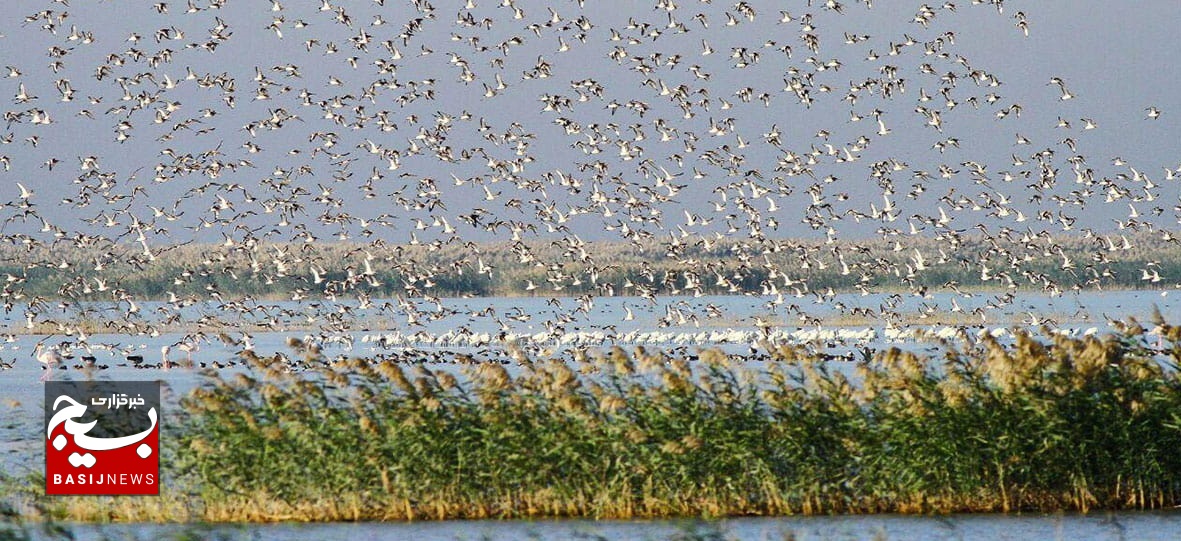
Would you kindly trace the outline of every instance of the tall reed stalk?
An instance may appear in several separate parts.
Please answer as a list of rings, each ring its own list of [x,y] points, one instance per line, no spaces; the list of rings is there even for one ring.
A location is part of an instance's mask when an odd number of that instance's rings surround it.
[[[206,373],[204,384],[183,400],[186,415],[177,426],[169,468],[192,492],[200,518],[227,521],[494,518],[551,516],[644,517],[900,512],[1131,509],[1168,508],[1181,502],[1181,391],[1176,364],[1181,360],[1181,328],[1158,322],[1167,350],[1152,351],[1140,325],[1131,321],[1112,336],[1079,338],[1019,332],[1011,345],[989,339],[945,346],[931,357],[889,348],[863,363],[830,364],[788,346],[772,346],[774,361],[756,365],[713,349],[691,359],[677,359],[640,347],[579,354],[576,360],[523,359],[518,367],[487,363],[460,371],[353,359],[298,373],[285,371],[277,360],[252,360],[247,374]]]

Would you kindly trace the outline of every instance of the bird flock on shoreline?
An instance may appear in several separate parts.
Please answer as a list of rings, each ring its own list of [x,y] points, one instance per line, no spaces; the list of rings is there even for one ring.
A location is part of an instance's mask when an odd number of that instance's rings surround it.
[[[1103,130],[1158,130],[1171,120],[1168,103],[1145,103],[1130,129],[1088,111],[1104,106],[1064,75],[1007,73],[1007,65],[976,58],[992,41],[1016,45],[1039,36],[1038,4],[1011,0],[966,0],[886,6],[867,0],[597,2],[488,0],[442,5],[423,0],[176,0],[124,5],[76,0],[14,1],[0,25],[0,104],[0,239],[4,253],[1,301],[16,316],[6,336],[32,331],[50,334],[33,354],[43,365],[56,366],[75,353],[93,358],[81,311],[96,307],[123,323],[105,332],[152,337],[185,327],[161,352],[159,366],[189,365],[203,343],[214,342],[252,356],[254,332],[230,314],[286,314],[263,331],[284,332],[300,318],[321,343],[358,329],[356,312],[377,306],[396,323],[378,336],[412,336],[430,321],[455,317],[459,341],[476,339],[460,318],[498,317],[500,328],[484,345],[519,334],[529,315],[451,309],[436,286],[444,277],[483,276],[536,268],[545,276],[518,284],[521,294],[553,298],[556,309],[544,328],[559,343],[564,333],[595,333],[586,319],[597,297],[629,296],[618,318],[630,322],[641,309],[676,327],[727,317],[741,320],[752,342],[825,324],[792,296],[834,307],[837,293],[808,283],[817,270],[850,277],[851,291],[918,296],[954,292],[942,312],[964,312],[957,300],[974,295],[953,281],[928,285],[931,268],[950,263],[969,269],[997,291],[1025,289],[1057,296],[1101,283],[1115,272],[1138,274],[1144,287],[1171,289],[1181,284],[1180,270],[1161,260],[1117,272],[1109,259],[1147,238],[1167,248],[1181,244],[1181,163],[1146,164],[1108,155]],[[766,298],[767,314],[722,314],[716,305],[660,298],[658,282],[672,283],[681,296],[699,295],[708,288]],[[666,268],[664,277],[644,268],[620,283],[601,278],[619,264],[600,248],[626,246]],[[267,292],[276,301],[219,290],[211,276],[290,284]],[[148,296],[128,292],[134,274],[174,268],[171,284]],[[858,247],[858,239],[888,243],[897,257],[889,261]],[[869,314],[838,305],[840,315],[888,319],[889,299]],[[25,291],[32,277],[59,283],[53,293]],[[343,260],[315,251],[327,244],[351,247]],[[177,295],[180,285],[205,282],[199,295]],[[1046,263],[1074,279],[1066,283],[1043,270]],[[1081,259],[1062,239],[1088,247]],[[698,255],[721,252],[726,266]],[[390,299],[373,298],[391,282]],[[113,277],[110,267],[137,269]]]

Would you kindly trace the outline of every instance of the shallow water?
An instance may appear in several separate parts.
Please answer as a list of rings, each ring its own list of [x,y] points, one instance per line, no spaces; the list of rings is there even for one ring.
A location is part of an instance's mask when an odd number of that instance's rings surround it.
[[[1142,513],[1096,513],[1088,515],[987,515],[901,516],[897,515],[743,518],[711,522],[691,521],[600,521],[578,520],[530,521],[461,521],[385,523],[276,524],[272,525],[218,526],[190,530],[202,538],[253,539],[272,541],[307,539],[412,539],[416,541],[493,540],[704,539],[770,540],[856,540],[869,539],[931,541],[976,539],[1007,540],[1049,539],[1077,541],[1123,540],[1171,540],[1181,538],[1181,512]],[[187,527],[170,525],[134,525],[76,526],[72,530],[81,538],[105,536],[117,539],[165,539],[179,535]]]

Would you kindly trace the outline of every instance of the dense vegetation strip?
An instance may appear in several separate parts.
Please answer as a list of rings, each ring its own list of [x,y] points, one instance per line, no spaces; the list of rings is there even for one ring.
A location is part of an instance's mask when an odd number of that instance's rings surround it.
[[[1025,234],[994,238],[967,233],[948,239],[913,237],[831,242],[793,239],[767,239],[761,244],[700,237],[621,242],[527,241],[441,244],[275,243],[184,244],[159,247],[151,259],[143,257],[141,245],[104,242],[88,246],[0,244],[0,276],[7,284],[4,298],[65,298],[88,300],[156,299],[247,295],[257,298],[296,298],[363,294],[378,298],[402,295],[460,296],[565,295],[731,294],[804,291],[885,291],[902,289],[1017,288],[1057,292],[1114,288],[1173,288],[1181,277],[1181,241],[1158,234],[1131,232],[1125,235],[1054,236]]]
[[[248,373],[205,375],[205,382],[183,401],[187,416],[172,425],[168,494],[158,499],[51,499],[59,515],[89,519],[186,517],[219,521],[417,519],[562,516],[641,517],[840,513],[1127,509],[1169,508],[1181,503],[1181,383],[1181,327],[1160,323],[1163,350],[1133,321],[1110,336],[1073,338],[1052,334],[1019,333],[1010,345],[985,337],[925,356],[892,348],[841,370],[787,346],[775,347],[774,360],[757,366],[714,349],[676,360],[654,350],[614,348],[568,361],[520,358],[520,367],[493,363],[455,369],[349,359],[302,372],[288,372],[278,360],[253,359]]]

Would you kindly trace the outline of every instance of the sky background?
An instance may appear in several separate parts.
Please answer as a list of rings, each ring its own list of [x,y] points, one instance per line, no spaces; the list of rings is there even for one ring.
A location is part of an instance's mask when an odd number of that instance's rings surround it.
[[[379,218],[388,225],[368,225],[377,237],[397,242],[446,236],[432,220],[442,215],[463,239],[489,240],[505,236],[457,218],[483,208],[486,218],[535,225],[539,239],[574,233],[585,239],[619,240],[628,197],[651,204],[631,214],[660,215],[660,223],[632,220],[629,227],[657,234],[726,232],[751,220],[734,198],[750,203],[771,237],[858,238],[947,216],[953,229],[988,226],[1063,232],[1062,224],[1034,218],[1042,208],[1077,219],[1072,230],[1116,231],[1132,212],[1159,229],[1176,229],[1179,186],[1165,174],[1181,165],[1176,135],[1181,116],[1171,23],[1181,19],[1181,4],[1173,2],[1008,1],[998,8],[959,0],[954,11],[935,3],[927,27],[913,22],[923,2],[843,2],[843,14],[802,2],[746,2],[758,13],[751,22],[734,3],[681,1],[670,12],[663,3],[609,2],[474,2],[474,9],[439,1],[429,13],[408,2],[309,2],[232,0],[213,10],[208,0],[168,1],[165,14],[146,1],[10,1],[0,24],[2,62],[20,73],[0,80],[7,121],[0,152],[11,164],[0,176],[5,232],[52,240],[53,229],[117,238],[138,220],[153,244],[245,236],[244,225],[273,240],[299,239],[298,223],[320,238],[341,233],[354,240],[366,227],[355,219]],[[1101,181],[1078,199],[1086,205],[1057,205],[1050,196],[1072,197],[1075,166],[1128,191],[1111,202]],[[890,99],[861,90],[854,104],[845,99],[852,83],[881,78],[888,68],[906,85]],[[420,134],[436,128],[439,114],[452,117],[445,141],[456,159],[440,161]],[[1030,201],[1041,168],[1030,156],[1049,148],[1056,181],[1044,186],[1042,204]],[[399,199],[424,203],[422,178],[434,178],[444,209],[400,206]],[[776,171],[776,161],[816,151],[807,173]],[[810,77],[810,106],[785,90],[785,79]],[[693,117],[659,91],[661,85],[689,90]],[[369,117],[381,111],[398,127],[383,132],[373,120],[354,126],[358,104]],[[281,110],[296,116],[277,129],[244,130]],[[883,177],[873,178],[874,162],[900,163],[888,175],[894,194],[884,194]],[[888,198],[897,208],[896,220],[854,219],[884,207]],[[682,188],[666,200],[651,201],[649,193],[666,193],[660,167]],[[496,161],[531,159],[516,173],[490,168],[484,154]],[[220,21],[228,35],[212,52],[200,47]],[[603,89],[580,103],[573,82],[586,80]],[[957,74],[950,109],[939,91],[948,72]],[[363,98],[364,89],[380,78],[401,85]],[[941,111],[942,133],[929,126],[918,107]],[[592,123],[603,135],[598,154],[584,153],[591,135]],[[966,204],[997,199],[1014,212],[988,216],[997,209]],[[924,53],[924,45],[943,36],[946,58]],[[544,96],[569,98],[569,107],[545,112]],[[258,71],[268,79],[269,100],[255,100]],[[234,87],[201,87],[199,79],[220,74]],[[248,160],[252,165],[210,174],[212,160],[227,164]],[[33,191],[34,216],[23,206],[17,181]],[[969,70],[993,75],[1000,86],[976,85]],[[736,93],[745,87],[770,100],[744,103]],[[303,213],[264,212],[294,201],[303,204]],[[731,170],[710,161],[711,154],[741,159]],[[607,105],[634,101],[648,105],[646,114]],[[174,156],[187,156],[194,171],[177,175]],[[75,99],[63,103],[57,80],[69,80]],[[644,148],[627,161],[620,156],[620,142]],[[541,61],[550,65],[548,78],[525,77]],[[1074,97],[1065,101],[1050,78],[1060,77]],[[832,213],[815,209],[809,190],[821,195]],[[147,60],[167,48],[172,60],[152,66]],[[33,125],[34,111],[48,112],[52,124]],[[808,50],[801,34],[818,36],[819,51]],[[979,183],[968,163],[980,164],[989,182]],[[763,137],[775,128],[781,133],[778,149]],[[941,152],[932,146],[951,137],[960,143]],[[20,84],[37,99],[17,104]],[[97,170],[80,168],[84,156],[97,157]],[[352,45],[363,31],[369,40],[367,52]],[[596,191],[619,200],[595,207]],[[498,75],[508,87],[486,98]],[[462,81],[457,61],[468,63],[471,81]],[[435,98],[397,101],[430,89]],[[499,144],[484,135],[522,135]],[[1028,37],[1016,25],[1020,11],[1028,22]],[[343,124],[324,118],[326,109],[344,116]],[[570,134],[557,122],[575,123],[583,130]],[[321,223],[342,212],[354,221]],[[273,68],[297,65],[299,78]],[[995,116],[1016,103],[1021,115]],[[827,217],[809,224],[800,219],[813,212]],[[1145,118],[1150,105],[1163,111],[1159,119]],[[879,136],[875,109],[890,133]],[[1155,184],[1143,202],[1145,181],[1132,168]],[[709,133],[718,124],[734,127],[719,136]],[[94,74],[105,63],[111,70],[100,82]],[[388,154],[398,153],[398,168],[390,171]],[[519,38],[503,55],[497,44]],[[915,172],[926,171],[935,178],[920,183]],[[457,24],[468,13],[480,26]],[[171,103],[176,110],[163,119],[156,116]],[[917,43],[888,54],[911,36]],[[941,179],[941,165],[959,173]],[[845,34],[870,36],[847,44]],[[396,67],[381,74],[375,62]],[[703,57],[703,39],[715,52]],[[840,68],[817,69],[836,59]],[[173,129],[188,118],[201,122]]]

